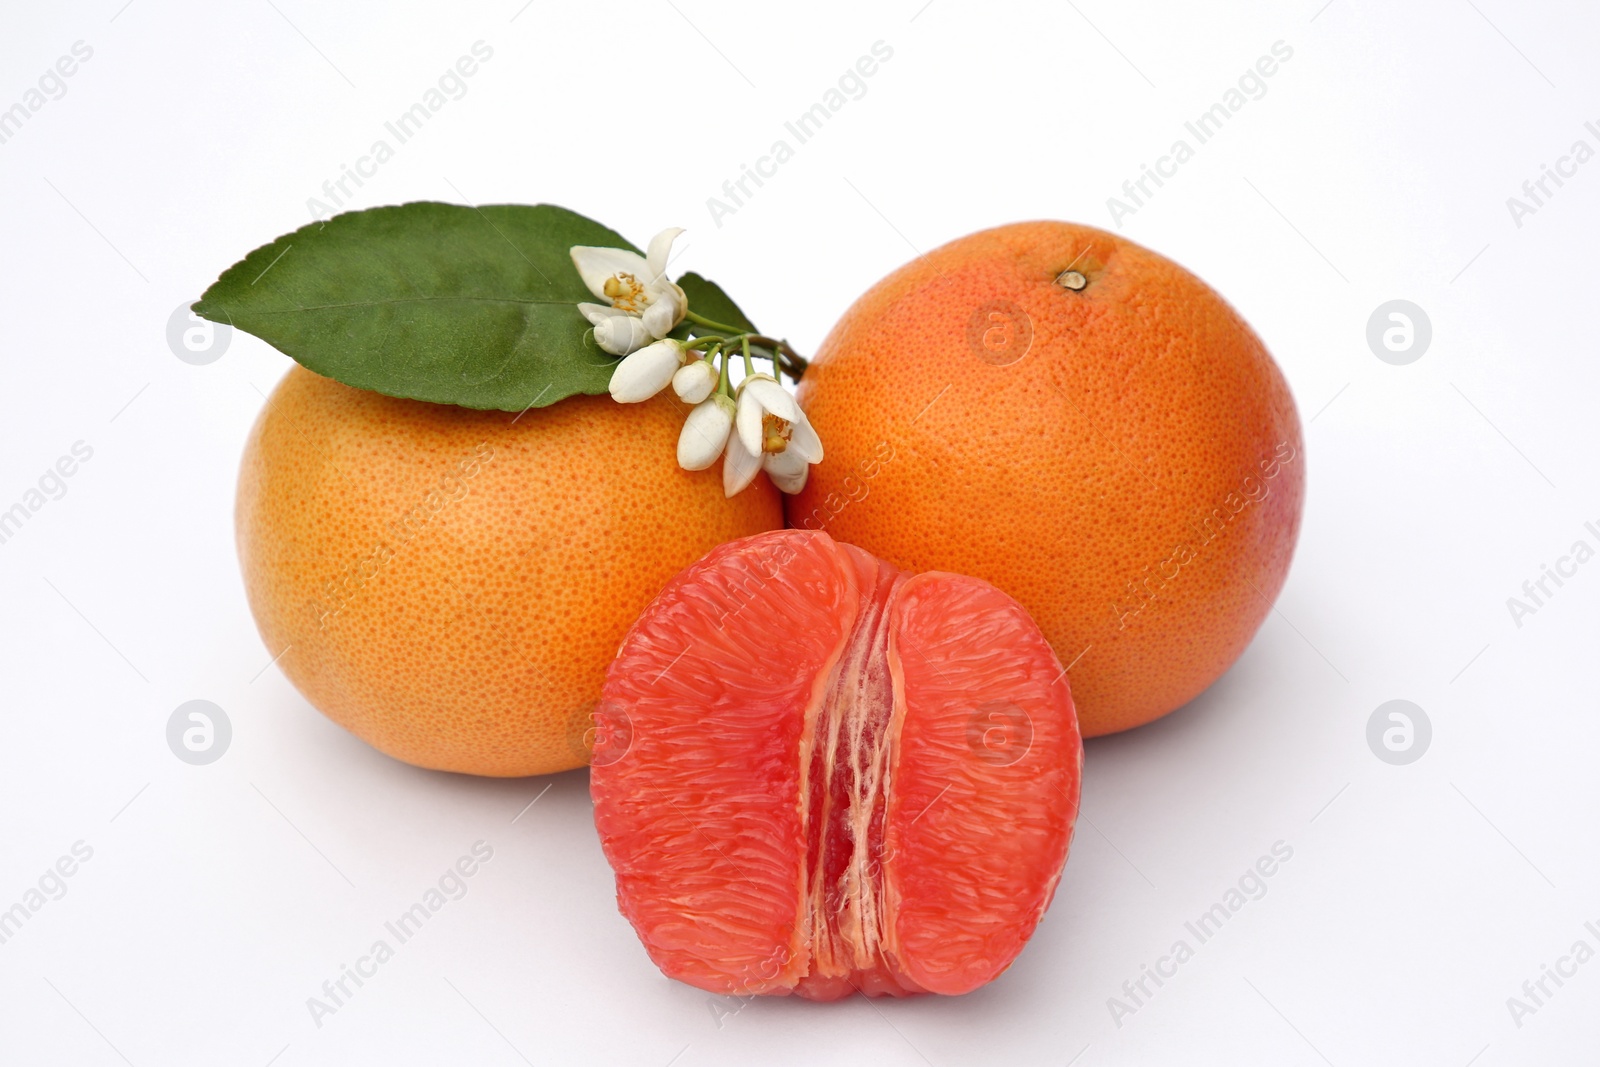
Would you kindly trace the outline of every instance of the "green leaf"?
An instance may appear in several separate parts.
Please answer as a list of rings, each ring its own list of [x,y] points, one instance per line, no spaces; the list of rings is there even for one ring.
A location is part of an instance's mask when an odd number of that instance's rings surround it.
[[[223,273],[193,308],[199,316],[254,333],[313,371],[349,385],[389,395],[474,408],[516,411],[546,406],[571,395],[605,393],[617,360],[597,348],[576,303],[593,300],[570,259],[573,244],[639,249],[601,224],[555,205],[473,207],[421,202],[342,214],[304,227],[257,249]],[[714,284],[695,278],[697,299],[725,314],[739,311]]]

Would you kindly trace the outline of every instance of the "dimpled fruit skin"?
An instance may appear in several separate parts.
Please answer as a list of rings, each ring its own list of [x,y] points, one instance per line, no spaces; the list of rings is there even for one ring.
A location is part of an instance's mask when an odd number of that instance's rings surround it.
[[[718,471],[684,472],[674,460],[684,407],[668,395],[627,407],[604,397],[578,396],[518,415],[396,399],[349,387],[296,367],[279,384],[253,428],[244,452],[236,508],[238,546],[248,597],[266,647],[299,692],[331,718],[390,756],[424,767],[493,776],[519,776],[571,769],[587,762],[586,731],[608,665],[629,625],[671,576],[719,543],[781,526],[781,503],[764,478],[733,500],[724,499]]]
[[[1283,375],[1253,332],[1221,297],[1182,267],[1131,242],[1091,227],[1032,221],[981,232],[943,246],[887,276],[851,307],[825,340],[797,392],[827,449],[826,458],[787,507],[790,526],[824,530],[908,570],[940,569],[985,578],[1018,599],[1030,612],[1066,664],[1085,737],[1132,728],[1164,715],[1195,697],[1239,656],[1271,608],[1289,567],[1302,511],[1305,469],[1299,420]],[[1069,266],[1088,279],[1079,292],[1055,283]]]

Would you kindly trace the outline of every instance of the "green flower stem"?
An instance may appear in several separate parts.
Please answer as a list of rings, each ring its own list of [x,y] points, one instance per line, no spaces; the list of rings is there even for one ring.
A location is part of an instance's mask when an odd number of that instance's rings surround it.
[[[744,332],[738,327],[716,322],[698,315],[691,310],[686,310],[685,317],[689,320],[699,325],[733,334]]]
[[[700,326],[725,332],[728,336],[716,339],[728,344],[738,340],[766,349],[771,353],[759,353],[760,358],[769,360],[779,374],[786,374],[792,379],[798,381],[804,374],[809,366],[809,361],[799,355],[786,341],[751,332],[743,331],[737,327],[711,320],[697,314],[691,310],[685,313],[686,319]]]
[[[768,357],[774,364],[775,368],[779,368],[793,379],[797,381],[802,377],[809,366],[809,362],[792,349],[786,341],[752,333],[749,337],[751,343],[771,350],[772,355]]]
[[[718,392],[731,398],[731,391],[729,371],[730,353],[725,349],[721,349],[722,357],[719,375]]]
[[[751,355],[750,342],[749,335],[744,335],[741,339],[745,374],[748,376],[754,373]]]

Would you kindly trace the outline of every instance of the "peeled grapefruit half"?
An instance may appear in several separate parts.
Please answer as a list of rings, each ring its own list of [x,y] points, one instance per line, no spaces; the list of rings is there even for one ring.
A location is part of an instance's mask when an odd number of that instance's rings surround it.
[[[609,670],[596,720],[591,782],[602,846],[615,871],[619,905],[666,975],[721,994],[791,994],[825,1001],[849,995],[960,994],[992,980],[1016,958],[1052,899],[1067,853],[1080,797],[1081,741],[1064,671],[1046,639],[1018,603],[983,580],[945,573],[909,574],[822,533],[788,529],[724,544],[674,578],[631,628]]]

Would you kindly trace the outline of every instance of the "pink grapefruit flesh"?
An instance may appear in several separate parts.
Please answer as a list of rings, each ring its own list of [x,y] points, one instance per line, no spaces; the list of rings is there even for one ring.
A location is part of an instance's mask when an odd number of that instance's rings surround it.
[[[826,1001],[849,995],[963,994],[993,979],[1016,958],[1050,902],[1064,864],[1078,807],[1082,747],[1065,673],[1039,629],[1014,600],[982,580],[944,573],[908,574],[819,532],[786,529],[724,544],[678,575],[635,623],[608,672],[596,723],[591,785],[602,846],[615,871],[619,904],[656,964],[670,977],[725,995],[789,994]]]

